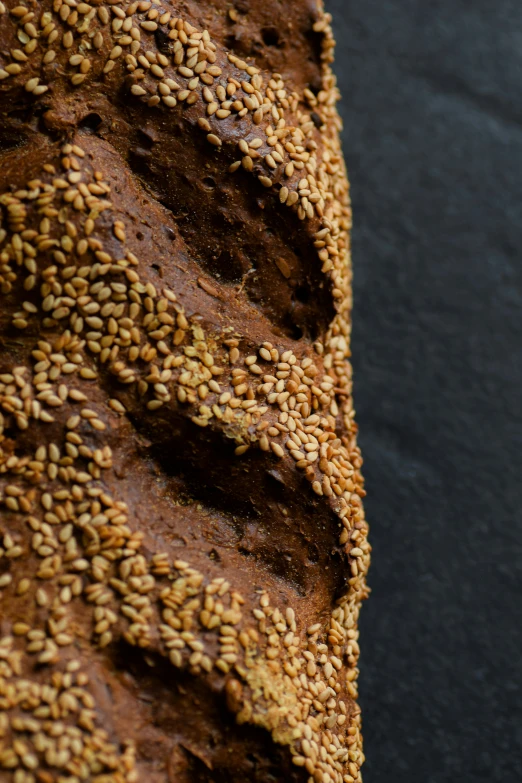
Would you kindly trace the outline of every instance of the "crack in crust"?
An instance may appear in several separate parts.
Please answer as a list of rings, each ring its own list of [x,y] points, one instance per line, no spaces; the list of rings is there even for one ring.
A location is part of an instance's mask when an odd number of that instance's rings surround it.
[[[337,90],[328,66],[333,46],[328,14],[319,13],[313,30],[322,36],[322,90],[300,94],[287,88],[280,74],[268,74],[221,48],[187,19],[150,3],[68,4],[56,0],[52,6],[0,6],[0,33],[9,43],[10,58],[0,66],[0,90],[6,101],[5,138],[12,136],[19,107],[42,117],[58,141],[46,139],[26,120],[21,127],[32,154],[3,153],[4,189],[0,196],[0,332],[4,337],[0,382],[1,598],[12,606],[0,646],[0,763],[16,783],[92,780],[98,783],[131,783],[155,774],[136,750],[132,738],[119,735],[118,717],[97,704],[91,670],[120,642],[138,648],[154,668],[154,654],[223,691],[238,723],[260,726],[289,751],[297,780],[342,783],[359,781],[363,758],[357,701],[358,611],[367,591],[365,580],[369,557],[349,365],[350,294],[348,188],[338,139]],[[304,275],[313,291],[319,268],[328,284],[319,290],[320,312],[328,299],[334,317],[313,342],[277,333],[276,298],[244,279],[238,289],[210,276],[200,257],[201,239],[171,217],[132,177],[121,155],[129,153],[125,129],[93,135],[80,123],[85,112],[77,91],[103,83],[104,109],[113,101],[128,127],[144,111],[152,144],[174,137],[168,114],[203,136],[190,149],[207,164],[211,182],[233,182],[242,170],[262,209],[286,209],[309,260],[301,268],[283,255],[268,259],[259,277],[284,289]],[[245,557],[238,551],[225,564],[203,556],[204,511],[200,505],[183,538],[187,559],[165,534],[141,525],[130,482],[123,482],[126,451],[135,456],[135,484],[146,493],[142,448],[181,449],[188,432],[193,446],[191,468],[239,500],[261,495],[253,474],[266,470],[301,500],[300,537],[318,550],[317,566],[310,565],[296,540],[286,536],[297,583],[314,586],[324,573],[323,608],[314,617],[291,585],[264,571],[263,585],[244,580]],[[147,169],[147,184],[164,187],[162,202],[175,211],[183,201],[170,180],[161,185],[161,171],[170,159],[167,147]],[[276,513],[296,526],[300,510],[268,498],[264,524]],[[143,257],[136,229],[140,222],[159,258]],[[176,515],[181,499],[161,496],[155,508]],[[252,551],[261,564],[266,555],[254,523]],[[215,762],[209,747],[198,751],[211,771]],[[302,324],[312,317],[317,301],[303,311]]]

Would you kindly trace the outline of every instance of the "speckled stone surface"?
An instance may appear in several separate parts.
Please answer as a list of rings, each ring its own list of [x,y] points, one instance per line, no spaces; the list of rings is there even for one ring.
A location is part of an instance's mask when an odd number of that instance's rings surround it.
[[[365,732],[365,783],[446,783],[450,781],[516,783],[522,779],[522,645],[521,606],[522,488],[521,475],[522,171],[522,9],[516,1],[451,0],[423,3],[410,0],[367,0],[363,3],[330,0],[337,44],[336,69],[342,94],[343,142],[351,181],[354,210],[354,328],[355,406],[360,427],[368,494],[365,505],[372,532],[373,560],[369,580],[373,593],[361,616],[361,695]]]

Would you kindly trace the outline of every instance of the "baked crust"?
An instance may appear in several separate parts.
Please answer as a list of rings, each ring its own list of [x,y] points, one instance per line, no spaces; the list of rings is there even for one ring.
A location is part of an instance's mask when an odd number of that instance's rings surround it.
[[[364,495],[351,396],[350,338],[349,193],[339,142],[330,17],[312,2],[247,2],[97,3],[55,2],[0,3],[0,499],[1,503],[0,598],[0,778],[18,783],[253,781],[359,782],[363,758],[357,700],[358,618],[370,553],[361,499]]]

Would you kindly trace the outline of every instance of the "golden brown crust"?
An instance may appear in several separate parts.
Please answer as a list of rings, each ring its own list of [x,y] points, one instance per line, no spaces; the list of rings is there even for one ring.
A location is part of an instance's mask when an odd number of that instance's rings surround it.
[[[0,767],[14,783],[173,781],[359,781],[363,758],[356,698],[358,615],[369,557],[351,393],[349,227],[348,188],[338,139],[337,90],[328,65],[333,45],[328,15],[311,3],[198,3],[54,2],[0,5],[0,418],[1,528]]]

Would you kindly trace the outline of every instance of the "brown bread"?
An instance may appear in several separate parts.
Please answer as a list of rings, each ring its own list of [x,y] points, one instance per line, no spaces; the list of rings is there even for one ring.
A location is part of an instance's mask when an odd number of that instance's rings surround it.
[[[266,783],[270,782],[353,783],[360,780],[362,753],[357,695],[358,615],[370,556],[351,393],[350,340],[349,193],[339,142],[330,18],[314,0],[182,0],[162,3],[121,0],[0,0],[0,782],[17,783]]]

